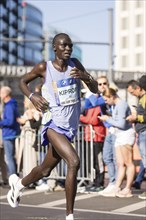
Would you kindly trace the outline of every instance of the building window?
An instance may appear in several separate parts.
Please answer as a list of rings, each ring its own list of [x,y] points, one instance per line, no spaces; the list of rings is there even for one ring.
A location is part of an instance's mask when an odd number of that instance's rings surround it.
[[[31,48],[25,47],[25,59],[33,60],[33,50]]]
[[[128,41],[127,37],[122,37],[122,48],[127,48],[128,44],[127,41]]]
[[[141,27],[142,25],[142,16],[140,15],[138,15],[134,18],[136,19],[135,24],[136,22],[136,27]]]
[[[13,13],[9,12],[9,24],[11,24],[16,21],[17,17],[16,16],[15,17]]]
[[[12,38],[16,36],[16,29],[15,29],[11,26],[9,26],[9,37],[13,37]]]
[[[23,65],[24,63],[22,59],[17,59],[17,65]]]
[[[128,29],[128,19],[124,17],[122,20],[122,30]]]
[[[141,8],[142,6],[142,1],[141,0],[137,0],[136,2],[135,0],[135,4],[136,8]]]
[[[141,66],[142,64],[142,55],[143,54],[137,53],[135,57],[136,61],[135,60],[136,66]]]
[[[15,49],[17,48],[17,44],[14,42],[10,41],[9,44],[9,52],[11,52]]]
[[[0,32],[4,34],[4,36],[6,32],[7,34],[7,23],[3,21],[2,23],[1,21],[0,28]]]
[[[10,2],[9,0],[9,9],[15,9],[17,7],[17,3],[16,2],[11,0]]]
[[[122,60],[121,65],[122,63],[122,68],[123,68],[127,67],[128,59],[128,57],[126,56],[122,56],[121,62]]]
[[[19,58],[23,58],[24,56],[24,49],[20,44],[17,48],[17,50]]]
[[[1,49],[1,60],[7,59],[8,54],[7,53],[7,52]]]
[[[126,1],[121,1],[121,5],[122,11],[124,11],[128,9],[128,2]]]
[[[1,14],[0,12],[0,17],[2,17],[6,15],[7,13],[7,12],[6,8],[2,5],[0,5],[0,10]]]
[[[142,46],[142,35],[141,34],[137,34],[136,36],[135,43],[136,47],[138,47]]]
[[[9,64],[16,64],[16,57],[10,54],[9,55]]]

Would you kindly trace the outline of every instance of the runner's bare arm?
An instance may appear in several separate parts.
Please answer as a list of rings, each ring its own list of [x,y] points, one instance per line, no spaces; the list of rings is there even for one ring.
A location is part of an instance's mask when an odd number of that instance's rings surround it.
[[[73,61],[75,65],[74,69],[73,67],[70,73],[71,76],[75,78],[79,78],[86,83],[86,84],[90,90],[91,92],[96,93],[98,92],[98,85],[97,81],[95,81],[91,75],[86,71],[84,67],[80,62],[80,61],[74,58],[72,58],[72,62]]]
[[[42,62],[42,63],[37,64],[32,70],[21,77],[20,82],[20,88],[24,95],[31,99],[32,103],[33,103],[37,110],[42,111],[46,111],[48,108],[48,102],[41,96],[37,94],[33,93],[33,95],[31,95],[32,93],[29,88],[28,84],[32,81],[38,78],[45,78],[46,66],[46,62]]]

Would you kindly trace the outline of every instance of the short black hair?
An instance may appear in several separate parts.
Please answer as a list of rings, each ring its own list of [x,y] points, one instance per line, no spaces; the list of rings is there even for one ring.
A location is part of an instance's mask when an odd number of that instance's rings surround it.
[[[139,83],[140,87],[146,91],[146,75],[144,75],[142,76],[141,77],[139,80]]]
[[[54,45],[57,41],[59,38],[63,36],[63,37],[67,37],[70,38],[68,34],[64,33],[58,33],[60,34],[56,34],[53,39],[52,41],[52,45]]]

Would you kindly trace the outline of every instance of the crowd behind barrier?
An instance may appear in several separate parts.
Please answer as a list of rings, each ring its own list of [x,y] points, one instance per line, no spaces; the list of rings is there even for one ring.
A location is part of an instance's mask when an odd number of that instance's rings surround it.
[[[47,146],[43,147],[41,145],[41,128],[38,130],[37,135],[37,142],[35,148],[34,146],[35,134],[34,129],[29,128],[25,127],[25,128],[21,134],[16,140],[16,149],[17,169],[17,173],[22,173],[23,177],[28,174],[33,167],[37,164],[39,165],[44,157],[48,149]],[[77,178],[78,180],[78,186],[80,186],[85,183],[87,181],[92,183],[94,181],[95,175],[94,163],[93,152],[93,144],[94,132],[92,126],[93,125],[89,125],[79,124],[78,131],[76,136],[74,139],[73,143],[73,147],[75,147],[78,154],[80,158],[80,169],[79,169]],[[56,180],[65,179],[66,177],[67,168],[65,162],[62,160],[58,165],[53,171],[49,177],[49,179],[54,179]],[[140,155],[136,144],[133,149],[134,149],[134,162],[136,166],[136,172],[139,172]],[[84,131],[85,126],[88,126],[90,131],[89,136],[90,134],[91,140],[90,142],[89,142],[85,140],[85,129]],[[107,171],[107,167],[105,165],[105,172]]]

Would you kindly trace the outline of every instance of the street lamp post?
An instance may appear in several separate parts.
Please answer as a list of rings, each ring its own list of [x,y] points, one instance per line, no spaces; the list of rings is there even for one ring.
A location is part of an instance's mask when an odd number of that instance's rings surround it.
[[[113,58],[114,60],[113,53],[113,9],[111,8],[108,9],[109,13],[109,63],[108,78],[109,82],[113,82],[113,75],[112,77],[113,71]]]

